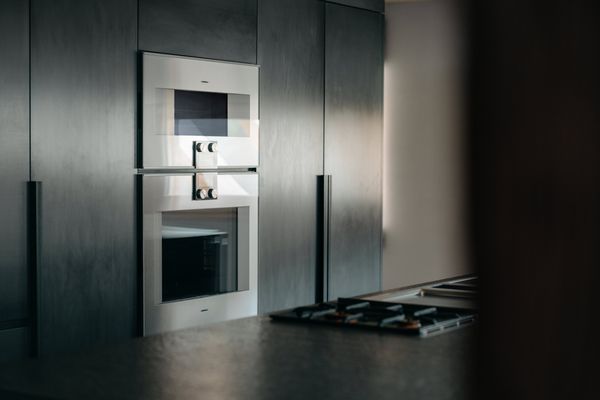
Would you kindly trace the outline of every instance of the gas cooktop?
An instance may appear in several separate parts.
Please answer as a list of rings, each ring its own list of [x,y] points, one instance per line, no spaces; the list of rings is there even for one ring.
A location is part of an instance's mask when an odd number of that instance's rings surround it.
[[[339,298],[338,300],[301,307],[274,313],[269,316],[276,320],[323,324],[353,328],[368,328],[420,336],[427,336],[440,333],[473,323],[477,317],[476,313],[472,310],[443,307],[425,306],[419,305],[366,300],[351,298]]]

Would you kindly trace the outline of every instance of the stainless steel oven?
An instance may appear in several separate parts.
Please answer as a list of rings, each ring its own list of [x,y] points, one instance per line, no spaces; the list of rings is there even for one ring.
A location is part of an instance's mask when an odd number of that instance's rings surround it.
[[[257,314],[257,233],[258,175],[251,172],[193,172],[195,173],[146,174],[141,177],[143,198],[143,248],[144,334],[151,334],[253,315]]]
[[[258,177],[254,168],[258,166],[258,66],[152,53],[142,53],[142,128],[140,138],[141,159],[139,163],[142,203],[143,297],[143,330],[146,335],[254,315],[257,311],[257,229]]]
[[[143,53],[142,58],[143,87],[142,106],[143,119],[141,140],[142,158],[140,167],[145,169],[184,168],[223,168],[256,167],[258,162],[258,66],[254,65],[220,62],[202,59],[151,53]]]

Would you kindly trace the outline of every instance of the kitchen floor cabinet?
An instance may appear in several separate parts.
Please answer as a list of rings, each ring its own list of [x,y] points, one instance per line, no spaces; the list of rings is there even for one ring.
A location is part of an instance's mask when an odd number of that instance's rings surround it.
[[[26,183],[29,178],[29,18],[28,2],[19,0],[3,0],[0,4],[0,55],[3,59],[0,63],[0,181],[2,185],[0,192],[0,361],[21,357],[28,352],[28,302],[27,233],[27,206]]]
[[[259,312],[265,312],[312,303],[321,299],[362,294],[380,290],[381,242],[381,167],[383,78],[383,15],[379,13],[315,0],[297,1],[259,0],[258,62],[261,66],[261,137],[259,253]],[[331,182],[329,189],[320,183]]]
[[[40,211],[39,319],[40,335],[40,349],[42,354],[71,351],[91,345],[132,337],[136,327],[136,278],[134,199],[134,148],[136,83],[136,0],[31,0],[31,149],[32,179],[41,182]]]
[[[352,296],[380,290],[381,282],[382,177],[383,62],[383,15],[376,13],[333,4],[326,4],[325,81],[325,125],[324,166],[325,174],[331,176],[331,199],[329,215],[329,244],[328,297],[332,299],[345,296]]]
[[[324,11],[322,2],[314,0],[260,0],[259,5],[259,29],[258,62],[260,66],[260,136],[259,283],[259,312],[265,312],[314,302],[316,286],[316,265],[319,252],[317,238],[317,177],[323,173],[323,76],[324,50]]]
[[[250,63],[256,63],[257,9],[257,0],[139,0],[139,46],[140,50],[223,60]]]

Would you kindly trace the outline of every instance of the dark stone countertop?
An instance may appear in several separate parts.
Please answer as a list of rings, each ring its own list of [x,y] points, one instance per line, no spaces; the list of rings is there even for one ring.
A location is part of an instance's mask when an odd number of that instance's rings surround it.
[[[23,361],[0,366],[0,399],[31,399],[35,398],[62,399],[246,399],[395,399],[467,399],[473,374],[471,359],[475,336],[475,327],[469,327],[426,338],[410,337],[392,333],[280,322],[274,322],[266,317],[255,317],[134,340],[117,345],[100,348],[82,354]]]

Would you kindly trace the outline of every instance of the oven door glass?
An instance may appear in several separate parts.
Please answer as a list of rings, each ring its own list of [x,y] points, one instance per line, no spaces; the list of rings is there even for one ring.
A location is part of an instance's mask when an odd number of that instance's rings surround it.
[[[241,288],[238,282],[238,208],[232,208],[162,212],[162,302],[166,302],[196,297],[215,295],[237,291]]]

